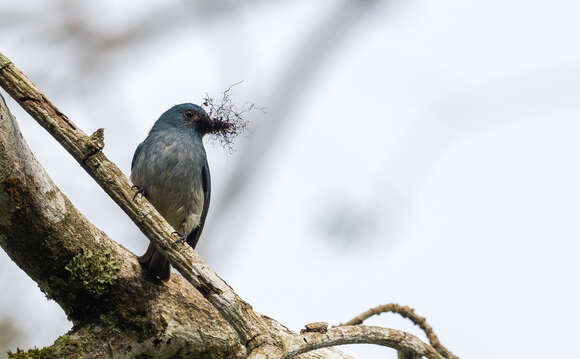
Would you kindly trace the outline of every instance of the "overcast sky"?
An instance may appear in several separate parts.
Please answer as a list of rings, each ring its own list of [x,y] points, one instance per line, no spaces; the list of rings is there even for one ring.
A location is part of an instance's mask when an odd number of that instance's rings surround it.
[[[320,62],[301,87],[275,93],[294,99],[278,135],[268,147],[238,203],[223,223],[211,219],[200,244],[200,254],[254,308],[295,330],[312,321],[343,322],[373,306],[393,302],[408,305],[427,318],[444,345],[463,358],[517,357],[524,358],[565,357],[577,339],[575,323],[580,319],[578,277],[580,266],[580,174],[578,163],[580,123],[579,4],[572,1],[382,1],[363,11],[352,9],[354,20],[340,16],[339,1],[251,2],[218,16],[210,9],[192,7],[192,22],[166,33],[161,31],[103,57],[96,65],[78,55],[84,46],[41,31],[37,16],[48,30],[56,28],[61,11],[47,3],[30,8],[20,1],[0,5],[0,23],[21,8],[22,17],[0,26],[0,51],[13,60],[85,132],[105,127],[105,153],[128,174],[133,151],[160,114],[175,103],[199,102],[205,93],[216,94],[240,80],[245,81],[234,89],[235,100],[255,102],[269,110],[253,117],[255,128],[238,141],[237,149],[260,138],[260,124],[276,121],[285,101],[270,94],[289,66],[311,53],[302,45],[324,30],[325,21],[333,14],[345,22],[344,33],[320,49]],[[10,100],[10,105],[30,146],[60,188],[88,218],[112,238],[140,255],[148,243],[131,222],[60,146]],[[59,306],[46,300],[38,288],[2,251],[0,255],[0,316],[12,317],[25,335],[22,346],[46,346],[71,327]],[[83,17],[95,31],[121,31],[146,14],[164,6],[161,0],[142,7],[136,0],[123,7],[110,0],[87,10]],[[206,143],[213,179],[212,194],[218,201],[242,150],[229,154],[216,144]],[[351,346],[342,348],[358,358],[396,358],[394,350],[367,346]],[[386,314],[367,323],[407,330],[424,338],[416,327]],[[78,83],[85,66],[96,72]]]

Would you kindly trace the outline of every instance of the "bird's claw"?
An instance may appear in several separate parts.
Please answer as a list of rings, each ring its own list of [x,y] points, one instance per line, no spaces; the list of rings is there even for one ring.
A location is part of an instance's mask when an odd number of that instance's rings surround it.
[[[177,231],[175,231],[171,233],[175,235],[179,238],[173,243],[174,245],[181,244],[185,243],[187,237],[186,235],[181,233]]]
[[[133,185],[131,188],[132,190],[136,190],[136,191],[133,197],[133,200],[135,200],[138,195],[145,196],[145,192],[144,190],[139,188],[137,185]]]

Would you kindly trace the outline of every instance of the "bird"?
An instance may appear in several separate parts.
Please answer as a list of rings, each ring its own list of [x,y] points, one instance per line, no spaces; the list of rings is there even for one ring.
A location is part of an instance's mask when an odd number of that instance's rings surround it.
[[[154,124],[145,140],[136,147],[131,166],[131,180],[139,193],[147,199],[175,230],[179,240],[184,241],[195,249],[201,235],[210,204],[211,186],[210,173],[203,141],[203,136],[212,130],[211,119],[203,108],[191,103],[183,103],[172,107],[162,114]],[[146,251],[138,260],[151,276],[166,282],[170,277],[170,262],[157,249],[151,241]]]

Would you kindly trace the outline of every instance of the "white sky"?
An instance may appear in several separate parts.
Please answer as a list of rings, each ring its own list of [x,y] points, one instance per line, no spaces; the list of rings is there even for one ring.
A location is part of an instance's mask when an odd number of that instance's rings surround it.
[[[444,345],[463,358],[517,357],[532,358],[570,356],[570,343],[576,343],[575,322],[580,318],[578,281],[579,261],[580,172],[577,165],[580,148],[579,57],[580,5],[571,1],[414,1],[380,5],[352,32],[311,82],[279,140],[270,149],[241,207],[237,207],[236,220],[246,222],[240,233],[224,230],[211,232],[231,237],[223,252],[208,257],[210,264],[254,308],[297,330],[310,321],[342,322],[372,306],[392,302],[409,305],[428,319]],[[173,104],[200,98],[206,92],[215,93],[240,80],[244,80],[239,97],[265,106],[269,88],[313,27],[324,18],[333,3],[300,1],[277,5],[261,5],[198,29],[192,27],[146,44],[130,48],[114,58],[105,83],[75,95],[50,89],[48,82],[34,81],[86,132],[105,126],[106,153],[128,173],[132,152],[160,113]],[[114,239],[140,254],[147,241],[70,157],[11,101],[11,106],[32,148],[58,185],[87,216]],[[1,313],[17,318],[30,346],[47,345],[70,327],[56,303],[46,301],[34,283],[2,253],[0,257]],[[39,50],[23,44],[19,37],[0,37],[0,50],[26,71],[37,74],[56,66],[54,60],[37,61]],[[355,243],[336,240],[324,230],[324,214],[338,207],[366,222],[354,229]],[[213,194],[218,197],[236,157],[211,144],[208,148],[212,170]],[[397,357],[390,349],[351,345],[343,349],[361,358]],[[415,327],[390,315],[368,321],[421,334]],[[111,6],[112,27],[131,19],[128,9]],[[66,45],[52,55],[67,59]],[[270,108],[262,120],[276,116],[276,108]]]

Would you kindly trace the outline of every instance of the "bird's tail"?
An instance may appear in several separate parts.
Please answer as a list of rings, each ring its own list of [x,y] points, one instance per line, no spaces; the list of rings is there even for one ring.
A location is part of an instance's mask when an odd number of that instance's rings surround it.
[[[144,255],[138,258],[139,262],[145,267],[151,276],[156,277],[163,281],[169,280],[170,276],[170,263],[156,248],[152,243],[150,243]]]

